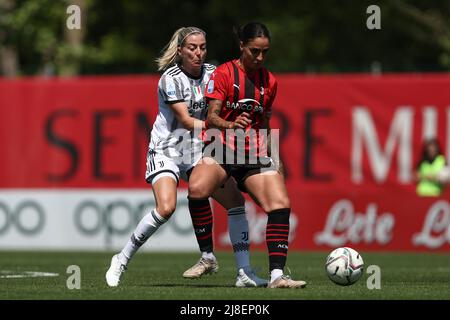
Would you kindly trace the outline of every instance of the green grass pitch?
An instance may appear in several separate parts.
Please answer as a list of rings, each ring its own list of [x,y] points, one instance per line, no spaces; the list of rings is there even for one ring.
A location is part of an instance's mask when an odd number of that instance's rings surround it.
[[[344,299],[348,300],[363,299],[450,299],[450,254],[428,253],[361,253],[364,259],[366,270],[369,265],[378,265],[381,269],[381,289],[369,290],[366,285],[369,275],[365,270],[362,278],[353,286],[343,287],[333,284],[326,276],[324,270],[324,261],[328,252],[290,252],[286,266],[291,270],[291,278],[307,280],[308,286],[304,289],[234,288],[235,275],[234,258],[231,252],[216,252],[220,268],[218,273],[195,280],[184,279],[181,275],[185,269],[197,261],[199,255],[194,253],[155,253],[141,252],[136,255],[124,277],[120,286],[116,288],[107,287],[104,276],[109,264],[112,253],[76,252],[39,252],[1,251],[0,256],[0,299],[60,299],[93,300],[102,299],[175,300],[271,300]],[[259,268],[258,274],[262,276],[268,273],[267,253],[254,251],[251,255],[253,268]],[[66,272],[69,265],[78,265],[81,271],[81,288],[69,290],[67,286],[67,279],[72,275]],[[10,276],[23,274],[27,271],[58,273],[56,277],[33,277],[15,278]]]

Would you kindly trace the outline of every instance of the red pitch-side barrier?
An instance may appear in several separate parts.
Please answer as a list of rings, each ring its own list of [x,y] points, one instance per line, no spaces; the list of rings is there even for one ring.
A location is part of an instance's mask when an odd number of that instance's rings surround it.
[[[277,75],[279,91],[273,109],[272,127],[280,129],[281,155],[287,170],[286,180],[292,205],[290,250],[326,249],[344,245],[366,250],[450,251],[450,199],[448,190],[440,198],[420,198],[415,193],[414,170],[420,155],[422,138],[437,135],[450,161],[450,76],[445,74],[416,74],[373,76],[368,75],[312,76],[293,74]],[[143,179],[149,131],[157,111],[157,76],[121,76],[117,77],[89,77],[66,79],[29,78],[21,80],[0,80],[0,140],[3,146],[0,161],[0,189],[57,188],[69,189],[76,188],[148,188]],[[261,209],[249,203],[252,246],[264,249],[265,216]],[[218,207],[215,216],[215,242],[219,248],[227,247],[226,214]]]

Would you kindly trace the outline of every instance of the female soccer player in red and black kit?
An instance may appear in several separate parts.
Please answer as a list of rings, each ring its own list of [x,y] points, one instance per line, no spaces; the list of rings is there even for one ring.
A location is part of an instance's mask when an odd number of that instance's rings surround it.
[[[206,146],[203,158],[191,174],[189,186],[189,198],[194,199],[206,199],[223,185],[230,176],[234,177],[242,191],[246,191],[267,214],[266,239],[269,255],[270,282],[268,288],[302,288],[306,286],[306,281],[295,281],[284,275],[283,270],[286,263],[288,247],[290,204],[282,173],[281,163],[276,155],[272,154],[269,163],[260,160],[264,158],[263,150],[271,147],[257,148],[255,154],[259,159],[256,163],[248,161],[252,155],[252,144],[261,145],[259,132],[263,129],[270,130],[269,123],[272,105],[276,95],[277,83],[274,77],[263,65],[270,46],[270,35],[266,26],[260,23],[251,22],[237,30],[241,53],[239,59],[230,61],[218,67],[213,74],[208,84],[205,95],[209,103],[206,127],[221,131],[219,139],[225,153],[230,152],[239,157],[240,152],[244,154],[244,164],[235,161],[231,163],[217,157],[217,153],[205,152],[211,144]],[[245,136],[245,147],[240,151],[237,142],[237,131],[256,131],[256,137]],[[204,136],[208,138],[208,130]]]

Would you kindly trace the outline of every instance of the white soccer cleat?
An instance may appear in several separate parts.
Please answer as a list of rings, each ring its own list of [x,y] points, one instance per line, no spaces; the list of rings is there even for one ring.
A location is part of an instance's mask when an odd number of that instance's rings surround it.
[[[117,254],[112,257],[110,267],[106,273],[106,281],[109,287],[114,287],[118,286],[120,282],[124,272],[128,269],[127,268],[126,266],[122,264],[118,258],[118,254]]]
[[[183,273],[183,277],[192,279],[196,278],[200,278],[202,275],[215,273],[217,272],[219,268],[218,264],[216,260],[208,259],[206,259],[202,257],[196,264],[187,270]]]
[[[237,287],[267,287],[268,281],[264,279],[259,278],[251,268],[245,267],[247,268],[242,268],[238,270],[238,274],[237,279],[235,285]]]
[[[289,276],[283,275],[276,279],[272,282],[269,283],[267,287],[270,288],[305,288],[307,283],[304,281],[299,280],[299,281],[292,280]]]

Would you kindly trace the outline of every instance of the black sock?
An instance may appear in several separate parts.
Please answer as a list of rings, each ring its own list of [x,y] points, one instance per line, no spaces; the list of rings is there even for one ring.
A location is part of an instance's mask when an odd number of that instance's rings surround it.
[[[211,208],[210,204],[208,199],[192,199],[188,197],[189,203],[188,205],[195,233],[199,247],[202,252],[213,252],[213,241],[212,234],[213,220]]]
[[[290,208],[282,208],[284,209],[279,209],[268,212],[268,220],[266,230],[266,241],[269,253],[269,270],[271,271],[274,269],[281,269],[283,270],[286,263],[288,247],[289,224]]]

